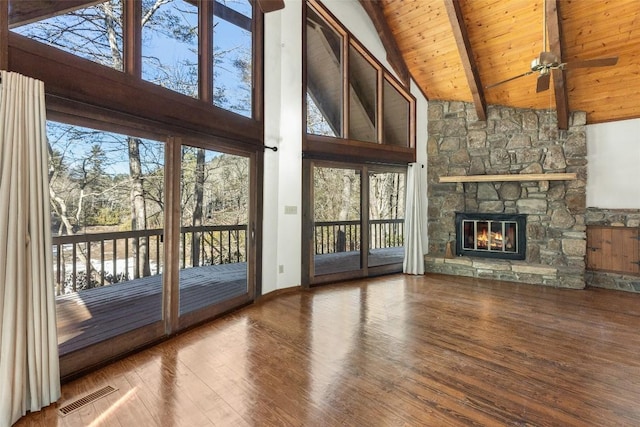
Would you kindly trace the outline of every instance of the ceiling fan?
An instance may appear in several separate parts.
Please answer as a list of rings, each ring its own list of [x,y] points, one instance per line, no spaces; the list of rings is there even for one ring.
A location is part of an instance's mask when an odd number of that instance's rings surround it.
[[[537,93],[548,90],[550,84],[551,70],[559,69],[560,70],[568,70],[580,68],[611,66],[617,65],[618,57],[598,58],[594,59],[580,60],[569,62],[560,62],[559,58],[551,52],[547,51],[543,51],[536,58],[531,61],[530,70],[524,73],[490,85],[485,87],[487,89],[492,88],[507,82],[535,73],[539,73],[537,80],[536,89]],[[544,5],[543,10],[543,48],[547,49],[546,12],[546,1],[543,0]]]

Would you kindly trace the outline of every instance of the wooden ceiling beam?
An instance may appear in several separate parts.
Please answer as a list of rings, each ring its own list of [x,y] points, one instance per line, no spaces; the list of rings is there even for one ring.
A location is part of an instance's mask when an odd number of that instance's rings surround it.
[[[409,88],[409,82],[410,74],[399,47],[384,15],[382,8],[382,3],[378,0],[360,0],[360,3],[370,18],[376,29],[386,51],[387,55],[387,59],[394,70],[398,75],[398,77],[405,87]]]
[[[559,5],[558,0],[546,0],[546,10],[547,32],[550,52],[556,56],[559,62],[562,62],[562,49],[559,12],[558,9]],[[554,86],[557,116],[558,126],[559,129],[568,129],[568,122],[569,110],[567,90],[565,75],[565,71],[558,69],[553,69],[552,75]]]
[[[486,103],[476,62],[471,47],[459,0],[445,0],[444,2],[457,46],[471,93],[478,118],[481,121],[486,121]]]

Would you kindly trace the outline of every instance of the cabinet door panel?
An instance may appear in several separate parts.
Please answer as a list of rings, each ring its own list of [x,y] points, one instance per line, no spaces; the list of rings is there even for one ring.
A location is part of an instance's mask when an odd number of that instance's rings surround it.
[[[640,242],[638,239],[638,228],[626,228],[620,231],[620,236],[622,252],[620,258],[622,262],[622,269],[621,271],[633,274],[640,274],[640,266],[637,261],[640,261],[640,255],[639,250]]]
[[[601,250],[602,244],[602,228],[588,227],[587,232],[587,254],[586,261],[587,269],[592,270],[598,270],[602,268],[602,254]]]
[[[638,228],[633,228],[602,226],[589,226],[587,230],[587,257],[586,261],[587,269],[592,270],[600,270],[616,272],[626,274],[640,275],[640,240],[638,240]]]

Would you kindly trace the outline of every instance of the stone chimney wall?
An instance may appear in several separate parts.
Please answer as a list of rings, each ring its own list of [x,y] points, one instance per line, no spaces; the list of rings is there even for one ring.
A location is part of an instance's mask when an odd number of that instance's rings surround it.
[[[522,109],[494,106],[488,107],[486,123],[478,121],[473,103],[429,101],[428,173],[429,223],[429,255],[425,258],[427,271],[573,288],[584,288],[586,241],[585,213],[586,209],[586,113],[577,111],[570,116],[569,130],[558,131],[555,111]],[[525,261],[493,260],[471,257],[444,258],[447,241],[455,246],[455,211],[466,212],[511,213],[527,214],[527,252]],[[471,183],[439,183],[439,176],[513,174],[535,174],[575,172],[578,180]]]

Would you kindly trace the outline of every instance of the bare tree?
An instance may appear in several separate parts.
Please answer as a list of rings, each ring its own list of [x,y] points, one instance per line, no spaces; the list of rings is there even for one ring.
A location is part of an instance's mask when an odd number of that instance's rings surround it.
[[[192,224],[195,228],[201,226],[203,222],[203,203],[205,179],[205,150],[201,148],[197,149],[194,190],[195,202],[192,218]],[[199,259],[201,239],[201,233],[194,233],[192,240],[192,265],[195,267],[199,265]]]
[[[129,162],[131,182],[131,226],[132,230],[144,230],[147,228],[146,203],[143,181],[142,165],[140,159],[140,138],[127,137],[128,145]],[[150,270],[148,238],[144,236],[136,238],[136,247],[138,251],[136,258],[140,262],[135,265],[134,278],[151,275]]]

